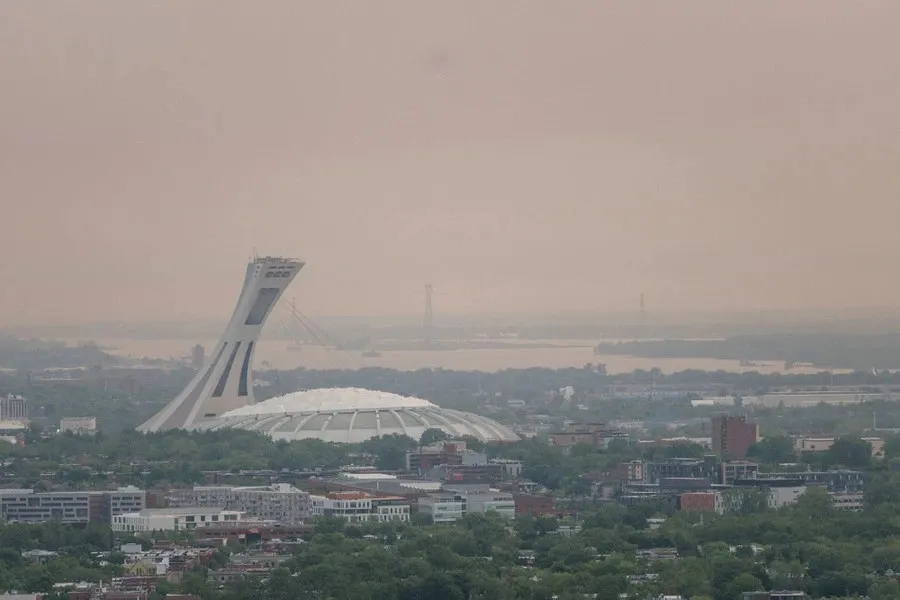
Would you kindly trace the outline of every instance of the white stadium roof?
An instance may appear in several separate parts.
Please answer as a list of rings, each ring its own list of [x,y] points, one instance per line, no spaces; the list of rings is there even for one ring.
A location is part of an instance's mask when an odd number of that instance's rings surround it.
[[[427,429],[440,429],[454,437],[471,436],[485,442],[509,442],[519,440],[518,436],[507,427],[490,419],[470,413],[442,408],[424,399],[358,388],[329,388],[296,392],[232,410],[217,417],[197,422],[192,428],[198,430],[214,430],[226,428],[235,428],[262,432],[274,438],[287,440],[318,439],[331,442],[354,443],[382,435],[401,434],[418,440]]]

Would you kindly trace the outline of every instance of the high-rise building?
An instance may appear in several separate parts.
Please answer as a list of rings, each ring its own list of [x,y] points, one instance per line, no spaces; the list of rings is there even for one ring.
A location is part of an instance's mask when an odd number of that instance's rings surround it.
[[[0,422],[26,422],[28,417],[26,400],[21,396],[11,394],[0,398]]]
[[[211,359],[204,365],[185,389],[162,410],[140,426],[137,430],[151,432],[188,427],[201,420],[218,416],[225,412],[254,403],[252,367],[254,349],[266,320],[276,302],[305,263],[297,260],[273,257],[253,259],[247,266],[243,287],[233,314],[223,335],[211,354]]]
[[[744,416],[737,417],[733,416],[721,415],[712,418],[712,440],[713,450],[719,457],[735,459],[743,459],[747,457],[747,452],[751,446],[759,441],[759,429],[757,424],[748,422]]]
[[[205,350],[204,346],[200,344],[197,344],[191,348],[191,363],[194,368],[198,369],[202,368],[205,362]]]

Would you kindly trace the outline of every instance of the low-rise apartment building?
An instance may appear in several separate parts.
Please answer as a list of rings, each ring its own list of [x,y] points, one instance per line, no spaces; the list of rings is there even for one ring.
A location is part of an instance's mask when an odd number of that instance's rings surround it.
[[[864,494],[860,492],[830,492],[834,508],[840,510],[854,512],[862,510],[864,506]]]
[[[242,512],[217,508],[193,508],[148,509],[138,512],[117,515],[112,518],[112,531],[123,532],[181,531],[225,523],[237,523],[245,516]]]
[[[375,521],[379,522],[394,521],[408,522],[410,515],[410,506],[407,499],[397,496],[373,496],[362,492],[340,491],[321,496],[315,495],[310,496],[310,511],[312,516],[329,516],[341,518],[351,522],[360,522]]]
[[[285,483],[277,483],[266,486],[197,486],[191,489],[175,490],[169,498],[169,505],[175,507],[214,507],[242,511],[255,518],[292,524],[304,522],[310,515],[310,494]]]

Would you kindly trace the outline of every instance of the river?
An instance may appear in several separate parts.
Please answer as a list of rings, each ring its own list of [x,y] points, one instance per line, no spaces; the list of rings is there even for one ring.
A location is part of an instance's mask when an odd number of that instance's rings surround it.
[[[737,372],[754,371],[765,373],[784,372],[783,363],[771,361],[748,367],[740,365],[739,361],[698,358],[647,358],[619,355],[596,355],[586,341],[584,346],[560,345],[534,348],[522,347],[483,349],[382,351],[378,357],[364,357],[361,352],[332,350],[314,346],[292,347],[292,342],[277,340],[263,340],[257,347],[254,361],[257,368],[293,369],[299,367],[315,369],[357,369],[365,367],[380,367],[401,370],[413,370],[425,368],[442,368],[450,370],[476,370],[491,372],[507,369],[581,367],[588,363],[605,363],[610,373],[630,372],[637,369],[648,370],[655,367],[667,373],[691,369],[712,371],[721,370]],[[120,338],[94,340],[114,354],[137,358],[144,357],[162,359],[188,357],[191,343],[181,340],[149,340]],[[810,367],[793,368],[792,373],[812,373],[820,370]],[[201,340],[208,354],[214,346],[216,340]]]

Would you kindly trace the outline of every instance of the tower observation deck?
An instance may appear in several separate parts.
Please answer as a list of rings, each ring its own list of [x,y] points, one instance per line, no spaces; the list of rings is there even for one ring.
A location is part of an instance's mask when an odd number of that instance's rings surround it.
[[[252,366],[254,350],[266,319],[282,294],[306,263],[299,260],[275,257],[254,258],[248,265],[243,285],[236,307],[225,331],[204,365],[183,391],[158,413],[137,428],[141,432],[151,432],[190,427],[197,421],[214,417],[228,411],[254,403]]]

